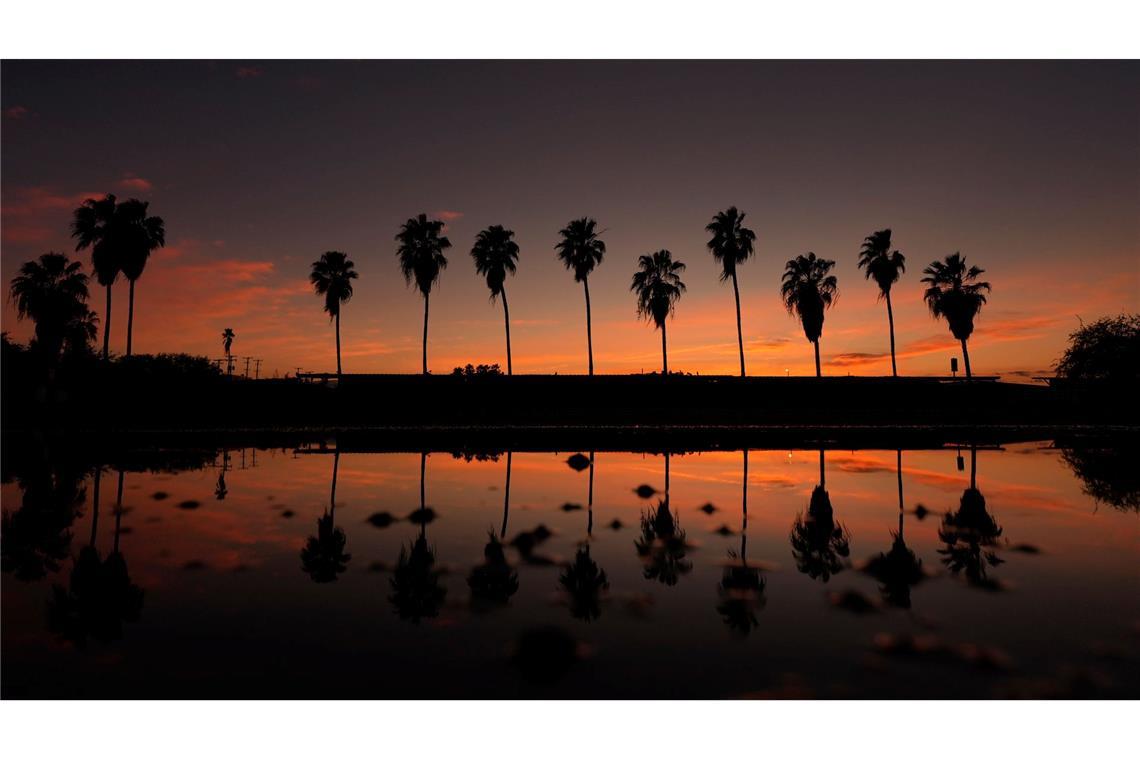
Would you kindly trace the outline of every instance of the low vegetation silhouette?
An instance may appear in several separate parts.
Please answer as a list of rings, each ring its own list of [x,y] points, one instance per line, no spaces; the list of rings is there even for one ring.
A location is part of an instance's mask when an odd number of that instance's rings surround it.
[[[1069,336],[1069,344],[1055,368],[1057,379],[1068,384],[1096,386],[1140,387],[1140,314],[1131,313],[1099,319],[1088,324],[1083,324]]]

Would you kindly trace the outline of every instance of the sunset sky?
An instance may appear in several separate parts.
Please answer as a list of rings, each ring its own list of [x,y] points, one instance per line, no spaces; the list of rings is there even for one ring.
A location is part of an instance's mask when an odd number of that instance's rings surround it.
[[[994,286],[970,346],[974,372],[1018,378],[1046,373],[1079,321],[1140,309],[1140,69],[1136,62],[820,62],[3,62],[2,269],[5,285],[20,263],[49,250],[73,251],[68,229],[71,211],[82,199],[108,192],[145,199],[166,222],[168,246],[153,256],[136,290],[135,351],[221,355],[221,331],[233,327],[236,355],[263,357],[262,374],[336,369],[332,326],[307,281],[309,265],[325,250],[344,250],[361,276],[341,318],[345,372],[418,372],[423,301],[399,275],[393,237],[404,219],[423,211],[446,219],[450,262],[432,299],[428,365],[437,374],[464,363],[505,363],[501,304],[492,304],[468,254],[476,232],[493,223],[514,229],[521,249],[518,275],[508,282],[515,372],[581,373],[587,368],[583,291],[554,256],[557,231],[572,217],[593,216],[605,234],[607,257],[591,279],[596,367],[601,374],[660,369],[660,336],[637,317],[629,283],[639,255],[666,247],[685,264],[688,289],[669,328],[671,370],[733,374],[737,361],[732,289],[719,282],[703,228],[715,211],[736,204],[757,234],[757,256],[739,270],[748,374],[812,373],[812,349],[778,298],[784,261],[807,250],[836,261],[841,295],[826,320],[821,346],[825,374],[884,374],[890,371],[885,307],[855,265],[862,237],[888,226],[909,267],[894,295],[900,374],[943,373],[956,347],[945,325],[930,318],[921,299],[921,269],[932,260],[960,250]],[[127,286],[117,285],[111,349],[124,349]],[[2,328],[21,340],[32,332],[5,301]]]

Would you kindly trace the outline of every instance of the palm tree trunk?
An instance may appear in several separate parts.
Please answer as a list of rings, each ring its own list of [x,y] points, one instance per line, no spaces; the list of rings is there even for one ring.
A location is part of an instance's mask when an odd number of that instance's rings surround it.
[[[669,502],[670,478],[670,455],[668,451],[664,453],[665,461],[664,471],[665,479],[665,501]]]
[[[588,524],[587,528],[588,536],[592,535],[593,511],[592,513],[594,477],[594,458],[595,452],[591,450],[590,455],[589,482],[588,493]]]
[[[976,490],[976,471],[977,467],[976,450],[976,446],[971,446],[970,484],[970,488]]]
[[[135,286],[135,280],[129,281],[129,295],[128,318],[127,338],[126,349],[126,356],[130,357],[132,353],[133,319],[133,309]]]
[[[748,466],[748,450],[744,448],[743,453],[742,503],[742,523],[741,546],[741,563],[746,565],[746,550],[747,528],[748,523],[747,504]]]
[[[421,537],[426,536],[426,518],[426,511],[425,488],[426,460],[426,452],[421,452],[420,485],[420,509]]]
[[[428,325],[429,303],[429,294],[425,292],[424,296],[425,300],[423,332],[422,355],[422,371],[424,375],[428,375],[427,358],[427,345]]]
[[[506,476],[503,520],[499,538],[505,538],[509,512],[509,506],[510,484],[512,460],[512,451],[507,451]]]
[[[109,340],[111,324],[112,304],[112,287],[110,284],[106,286],[106,303],[104,319],[103,361],[109,361]]]
[[[510,330],[509,310],[505,288],[502,288],[501,293],[504,309],[506,340],[507,370],[508,376],[512,375],[512,362],[511,353]]]
[[[115,513],[115,529],[113,547],[113,553],[118,553],[122,508],[122,497],[124,485],[124,471],[120,469],[118,473],[118,480]]]
[[[897,377],[896,353],[892,303],[889,289],[886,294],[886,301],[889,325],[890,343],[891,356],[892,376]]]
[[[338,383],[342,374],[341,353],[340,322],[340,313],[338,308],[335,318],[336,353],[337,357],[337,369]]]
[[[585,295],[587,326],[588,354],[588,370],[589,376],[593,376],[594,372],[594,366],[592,352],[591,306],[588,285],[588,279],[584,277],[583,282]]]
[[[741,377],[745,377],[745,366],[743,346],[740,302],[737,278],[735,269],[732,274],[732,279],[736,310],[736,319],[738,331],[738,344],[739,350],[740,372]]]
[[[967,340],[962,338],[961,343],[965,369],[967,380],[970,380],[972,377],[970,361],[968,351]]]
[[[663,366],[663,375],[667,377],[668,373],[667,353],[666,334],[666,323],[662,322],[661,328],[662,340]]]
[[[334,466],[332,476],[330,499],[330,515],[335,511],[335,500],[339,463],[339,450],[334,453]]]
[[[820,449],[819,456],[820,482],[820,486],[823,487],[825,486],[825,456],[824,449]]]
[[[899,537],[902,541],[903,535],[904,500],[903,495],[903,484],[901,470],[901,448],[896,451],[896,466],[898,490],[899,512]]]
[[[94,474],[93,497],[93,510],[91,532],[90,540],[89,544],[94,547],[96,540],[99,513],[100,489],[102,466],[97,466]]]
[[[819,348],[819,344],[818,339],[815,341],[813,341],[814,349],[816,375],[817,379],[821,377],[821,369]]]

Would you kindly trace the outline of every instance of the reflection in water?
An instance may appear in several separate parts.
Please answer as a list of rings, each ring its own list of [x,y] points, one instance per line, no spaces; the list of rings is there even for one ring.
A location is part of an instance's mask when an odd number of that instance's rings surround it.
[[[489,603],[493,605],[502,605],[507,603],[512,595],[519,591],[518,573],[508,563],[501,539],[506,534],[509,512],[512,453],[508,451],[506,463],[506,478],[503,519],[500,536],[496,536],[493,531],[488,533],[488,541],[484,549],[484,563],[473,568],[468,578],[468,584],[472,593],[472,601]]]
[[[667,586],[675,586],[681,576],[691,571],[693,563],[686,558],[687,550],[686,535],[679,525],[679,521],[673,514],[670,507],[670,455],[667,451],[664,455],[665,465],[665,481],[664,498],[658,501],[657,505],[641,515],[641,535],[635,542],[636,549],[644,564],[644,577],[649,580],[656,580]]]
[[[102,559],[96,546],[99,500],[100,468],[96,468],[95,478],[91,537],[87,546],[81,549],[70,573],[68,586],[53,584],[53,594],[48,604],[48,627],[54,633],[81,648],[85,646],[89,638],[104,643],[122,638],[123,623],[138,621],[143,603],[143,591],[131,581],[125,559],[119,550],[124,473],[120,469],[118,478],[113,549],[106,559]]]
[[[742,506],[742,520],[741,543],[739,556],[730,550],[729,555],[731,564],[725,568],[718,588],[720,599],[717,610],[728,627],[734,632],[746,636],[759,624],[755,613],[765,606],[765,583],[758,568],[750,567],[747,562],[748,494],[748,450],[743,451]]]
[[[896,450],[896,467],[898,490],[898,530],[893,535],[892,545],[888,553],[881,553],[868,562],[865,571],[877,580],[883,600],[890,606],[906,609],[911,609],[911,588],[921,582],[924,577],[921,561],[911,549],[906,545],[904,537],[904,506],[902,472],[902,451]]]
[[[1062,449],[1062,457],[1083,484],[1084,493],[1100,503],[1104,503],[1122,511],[1140,512],[1140,470],[1137,466],[1137,449],[1132,446],[1079,446]]]
[[[576,618],[587,622],[598,619],[601,613],[601,594],[610,587],[607,575],[590,556],[590,543],[592,539],[594,474],[595,454],[591,450],[587,464],[589,475],[587,519],[587,538],[578,545],[573,562],[564,569],[559,578],[559,584],[568,597],[571,614]]]
[[[420,504],[419,513],[425,518],[418,520],[421,535],[408,548],[402,547],[390,581],[392,592],[389,599],[401,619],[418,623],[424,618],[433,618],[437,616],[446,595],[446,590],[441,582],[441,572],[435,568],[435,550],[429,546],[426,536],[427,512],[425,497],[426,453],[421,453],[420,476]]]
[[[225,499],[228,494],[228,490],[225,478],[226,473],[230,468],[230,454],[228,450],[223,453],[223,459],[221,469],[217,481],[215,489],[215,498],[220,501]]]
[[[987,567],[995,567],[1005,562],[997,554],[994,548],[1003,531],[987,510],[984,496],[976,487],[977,458],[976,447],[971,446],[970,485],[962,494],[958,511],[946,513],[939,529],[939,538],[946,546],[938,551],[943,557],[943,563],[956,575],[961,574],[970,585],[989,590],[999,590],[1002,584],[988,576]]]
[[[327,583],[336,581],[339,575],[347,570],[347,564],[351,558],[351,554],[346,553],[346,533],[335,525],[336,491],[340,451],[335,451],[329,509],[317,521],[318,532],[316,536],[310,536],[301,552],[302,569],[317,583]]]
[[[35,581],[59,570],[63,561],[69,556],[71,543],[71,527],[86,499],[86,488],[82,485],[85,472],[65,461],[60,461],[44,448],[29,444],[28,461],[24,462],[24,471],[16,475],[22,494],[19,508],[13,512],[3,510],[0,528],[0,561],[4,573],[11,573],[20,581]]]
[[[791,549],[799,571],[814,579],[819,579],[826,583],[831,577],[844,569],[844,560],[850,555],[850,537],[846,528],[835,520],[829,493],[826,489],[824,449],[819,452],[819,483],[812,491],[806,518],[802,513],[796,517],[790,536]]]

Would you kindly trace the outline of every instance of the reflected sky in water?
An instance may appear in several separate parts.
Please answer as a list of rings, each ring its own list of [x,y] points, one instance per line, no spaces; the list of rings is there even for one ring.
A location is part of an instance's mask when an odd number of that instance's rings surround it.
[[[1096,503],[1051,443],[1030,443],[976,450],[943,450],[835,451],[814,451],[748,451],[739,450],[663,455],[606,452],[589,452],[513,453],[508,456],[342,453],[326,450],[231,450],[206,459],[203,467],[172,472],[124,472],[120,502],[118,470],[67,472],[31,467],[4,484],[3,696],[416,697],[664,697],[825,696],[862,697],[1140,696],[1140,573],[1140,524],[1134,511]]]

